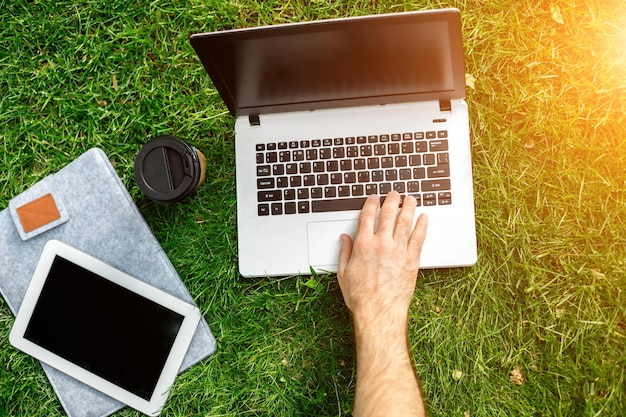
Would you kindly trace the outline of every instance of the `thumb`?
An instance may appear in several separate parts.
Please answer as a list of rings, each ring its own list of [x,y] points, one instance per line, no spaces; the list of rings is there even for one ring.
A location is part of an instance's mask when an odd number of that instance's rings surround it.
[[[353,242],[352,238],[348,235],[344,233],[340,236],[341,246],[339,254],[339,258],[338,275],[341,276],[345,267],[351,256],[353,247]]]

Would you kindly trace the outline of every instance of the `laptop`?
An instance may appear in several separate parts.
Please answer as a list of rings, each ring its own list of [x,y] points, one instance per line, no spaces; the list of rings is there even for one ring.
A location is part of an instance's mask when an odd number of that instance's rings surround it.
[[[341,233],[354,235],[361,207],[369,194],[385,195],[391,190],[416,196],[419,206],[416,215],[423,212],[429,216],[429,228],[421,256],[421,268],[443,268],[473,265],[477,258],[468,113],[465,99],[465,82],[460,13],[456,8],[346,18],[204,33],[191,35],[190,42],[235,121],[235,137],[239,273],[247,277],[337,272]]]

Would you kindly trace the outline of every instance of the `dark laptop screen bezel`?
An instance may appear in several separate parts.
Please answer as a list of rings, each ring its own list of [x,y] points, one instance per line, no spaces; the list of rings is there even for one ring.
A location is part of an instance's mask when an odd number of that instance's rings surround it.
[[[243,29],[238,29],[191,35],[190,41],[214,85],[233,116],[251,115],[369,105],[375,105],[432,100],[445,101],[465,98],[465,81],[460,13],[458,9],[437,10],[399,13],[326,20]],[[369,96],[354,96],[323,98],[312,100],[301,100],[297,97],[273,103],[257,102],[244,106],[236,101],[236,89],[250,88],[243,85],[230,85],[237,77],[223,74],[235,63],[224,62],[232,58],[234,42],[251,44],[261,38],[270,39],[283,36],[302,36],[308,34],[314,35],[326,32],[358,30],[362,34],[365,27],[372,36],[372,42],[381,29],[388,25],[421,25],[442,22],[446,24],[451,66],[451,88],[434,91],[421,91],[385,92]],[[241,76],[234,84],[250,83],[257,86],[262,84],[264,80],[250,80],[247,76],[244,81]]]

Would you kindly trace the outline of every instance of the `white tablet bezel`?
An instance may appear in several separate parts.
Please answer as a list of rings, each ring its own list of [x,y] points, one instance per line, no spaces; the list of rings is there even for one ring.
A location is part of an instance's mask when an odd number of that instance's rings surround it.
[[[83,252],[57,240],[50,240],[45,246],[21,306],[10,334],[10,342],[13,346],[84,383],[150,416],[158,416],[165,403],[172,385],[177,375],[201,317],[197,307],[137,279]],[[65,259],[137,294],[183,316],[183,321],[168,356],[150,400],[146,400],[71,362],[32,342],[24,337],[25,333],[54,260],[58,256]]]

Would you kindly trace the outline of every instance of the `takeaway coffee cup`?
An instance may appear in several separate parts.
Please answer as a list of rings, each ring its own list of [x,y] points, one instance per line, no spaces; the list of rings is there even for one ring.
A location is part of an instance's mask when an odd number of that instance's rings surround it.
[[[203,154],[195,148],[179,138],[172,136],[161,136],[150,140],[140,150],[135,161],[134,173],[135,179],[143,193],[153,201],[164,204],[169,204],[179,202],[190,196],[198,187],[202,185],[206,177],[206,160]]]

